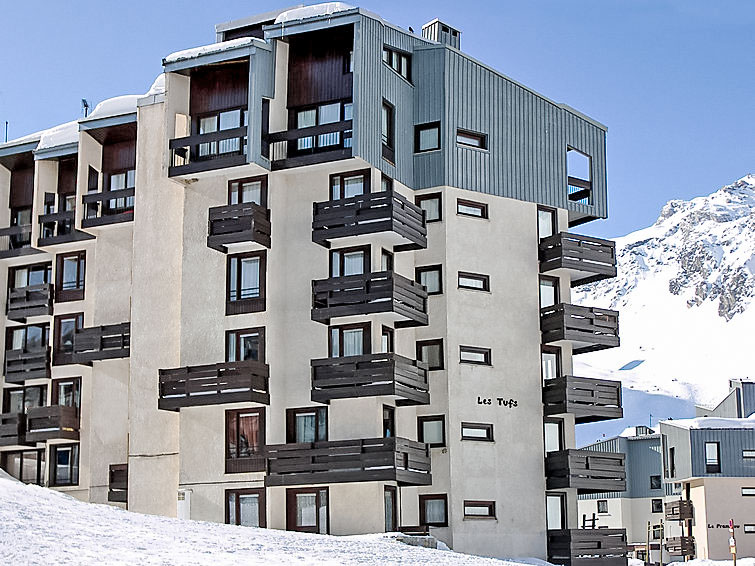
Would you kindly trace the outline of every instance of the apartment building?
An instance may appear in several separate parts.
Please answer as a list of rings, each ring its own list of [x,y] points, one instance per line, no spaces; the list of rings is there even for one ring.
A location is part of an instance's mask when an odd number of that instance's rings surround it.
[[[570,288],[616,274],[614,243],[570,232],[573,227],[607,215],[604,126],[565,105],[554,102],[462,53],[459,31],[435,19],[417,36],[359,8],[330,3],[257,16],[216,26],[216,43],[172,54],[163,60],[164,71],[147,94],[106,100],[84,119],[0,146],[0,199],[6,224],[0,231],[0,258],[8,286],[3,413],[0,417],[0,465],[18,478],[63,490],[83,500],[123,505],[134,511],[261,527],[341,535],[400,530],[428,532],[457,551],[496,556],[534,556],[571,564],[627,564],[623,529],[578,529],[577,494],[624,490],[624,455],[575,449],[574,426],[621,416],[621,387],[617,382],[572,376],[572,355],[618,345],[618,312],[570,304]]]

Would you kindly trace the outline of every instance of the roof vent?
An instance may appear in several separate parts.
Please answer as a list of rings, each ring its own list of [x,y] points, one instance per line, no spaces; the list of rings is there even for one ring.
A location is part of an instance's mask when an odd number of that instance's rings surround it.
[[[460,49],[460,38],[461,32],[436,18],[422,26],[422,37],[430,40],[449,45],[457,49]]]

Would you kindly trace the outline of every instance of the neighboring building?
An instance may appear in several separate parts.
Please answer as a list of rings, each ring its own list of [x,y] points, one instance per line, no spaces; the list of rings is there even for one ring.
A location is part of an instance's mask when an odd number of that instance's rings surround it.
[[[729,384],[730,392],[715,408],[711,409],[701,406],[696,406],[696,416],[701,417],[747,418],[755,413],[755,382],[747,380],[730,380]]]
[[[173,54],[163,61],[165,72],[146,95],[111,99],[79,122],[0,145],[0,256],[8,286],[3,413],[0,417],[0,465],[17,477],[64,491],[88,502],[115,502],[137,512],[338,535],[424,528],[457,551],[496,556],[535,556],[569,564],[626,564],[623,530],[578,530],[577,494],[624,489],[623,455],[575,449],[574,425],[622,416],[620,383],[572,376],[572,355],[619,345],[618,312],[569,304],[571,287],[615,275],[614,243],[568,232],[572,227],[606,215],[605,127],[566,106],[553,102],[458,51],[460,32],[436,19],[418,37],[360,9],[329,2],[217,26],[218,43]]]

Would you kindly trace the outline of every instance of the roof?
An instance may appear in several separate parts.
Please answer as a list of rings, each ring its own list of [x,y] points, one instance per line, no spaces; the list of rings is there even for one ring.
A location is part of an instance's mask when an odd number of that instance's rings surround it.
[[[747,418],[729,418],[701,417],[689,419],[670,420],[660,421],[665,425],[689,430],[702,429],[744,429],[755,430],[755,414]]]
[[[279,10],[275,10],[239,19],[217,24],[215,26],[216,33],[220,33],[232,30],[256,25],[265,22],[273,21],[282,13],[297,8],[303,7],[303,4],[300,4]]]

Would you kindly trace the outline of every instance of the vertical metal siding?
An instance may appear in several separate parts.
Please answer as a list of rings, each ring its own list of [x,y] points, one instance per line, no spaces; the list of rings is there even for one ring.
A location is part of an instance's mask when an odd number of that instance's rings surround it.
[[[755,383],[746,382],[741,384],[741,389],[742,393],[741,397],[742,405],[742,416],[746,418],[755,413]]]
[[[701,429],[690,431],[691,443],[691,461],[692,475],[696,477],[702,476],[721,477],[755,477],[755,460],[742,458],[742,450],[755,450],[755,430],[749,429]],[[707,474],[705,467],[705,450],[704,446],[706,442],[719,442],[721,474]]]

